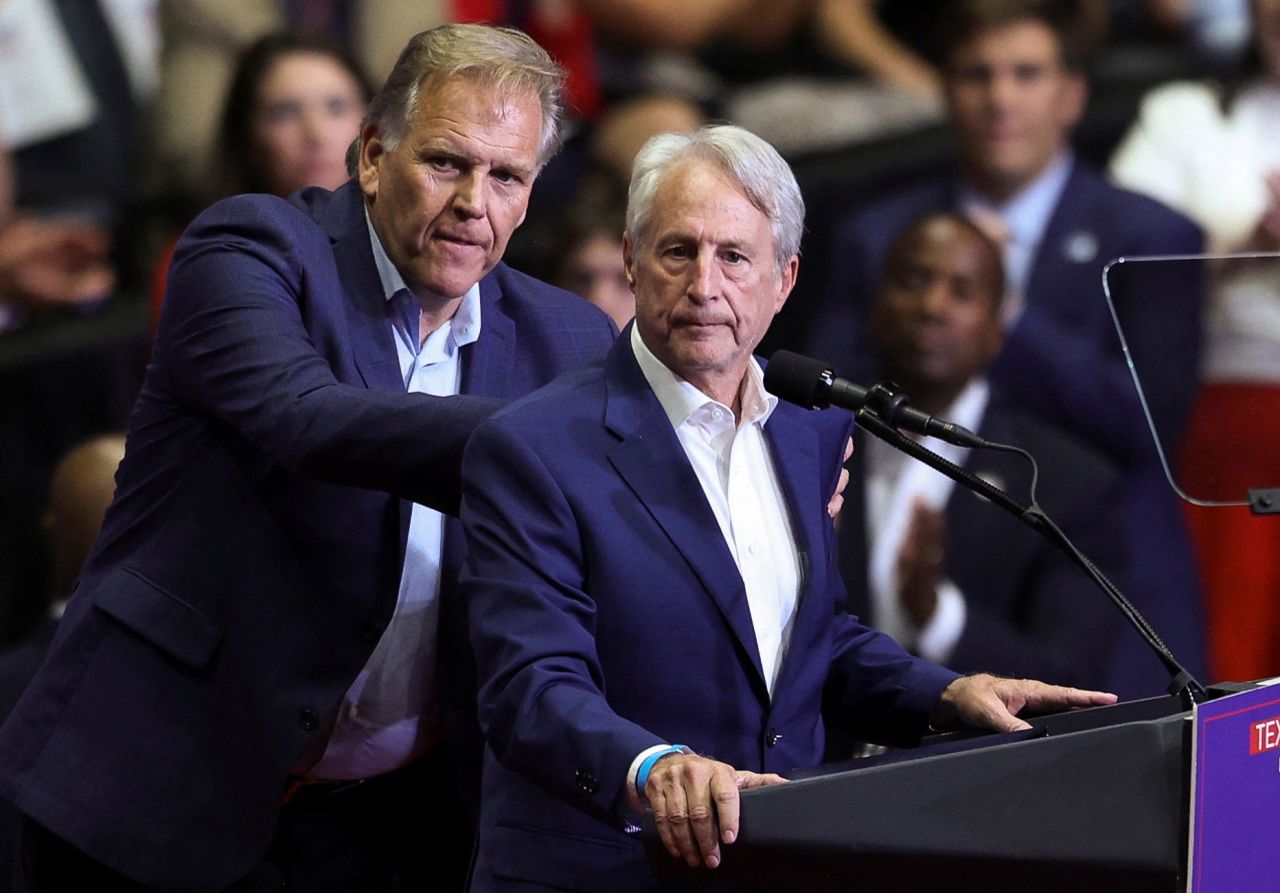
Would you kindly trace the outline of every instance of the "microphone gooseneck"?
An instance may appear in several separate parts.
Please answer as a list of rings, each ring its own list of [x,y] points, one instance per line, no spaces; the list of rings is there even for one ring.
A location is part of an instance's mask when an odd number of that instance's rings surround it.
[[[822,361],[788,351],[778,351],[773,354],[765,368],[764,385],[767,390],[782,399],[810,408],[822,409],[834,405],[851,411],[870,410],[891,426],[926,436],[931,436],[955,445],[970,448],[988,446],[987,442],[973,432],[959,425],[932,416],[909,406],[907,397],[895,385],[879,384],[867,389],[839,377]]]

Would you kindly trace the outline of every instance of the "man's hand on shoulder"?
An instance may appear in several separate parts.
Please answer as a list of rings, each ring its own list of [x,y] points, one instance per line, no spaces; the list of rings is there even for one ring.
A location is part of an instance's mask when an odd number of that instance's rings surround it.
[[[842,467],[838,477],[836,488],[828,503],[827,509],[828,515],[835,520],[843,508],[844,500],[843,494],[850,480],[850,474],[848,468]],[[842,462],[847,462],[853,454],[854,445],[851,436],[846,442]]]
[[[673,753],[659,759],[648,777],[644,790],[664,846],[673,857],[684,859],[692,868],[702,864],[714,869],[721,862],[720,843],[731,844],[736,839],[739,828],[739,790],[784,782],[783,778],[775,774],[762,774],[736,769],[730,765],[691,753]]]
[[[932,724],[938,728],[954,728],[962,726],[1005,732],[1030,728],[1029,724],[1016,716],[1025,708],[1040,714],[1076,708],[1109,705],[1118,700],[1114,694],[1052,685],[1033,680],[999,678],[986,673],[958,678],[943,691],[932,717]]]

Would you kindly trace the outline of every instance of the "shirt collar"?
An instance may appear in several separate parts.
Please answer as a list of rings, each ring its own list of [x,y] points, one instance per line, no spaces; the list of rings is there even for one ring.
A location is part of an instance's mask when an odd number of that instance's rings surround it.
[[[725,407],[673,372],[654,355],[639,335],[638,326],[632,323],[630,340],[631,347],[641,371],[674,428],[679,428],[697,411],[709,405],[722,407],[732,415],[730,407]],[[742,410],[742,421],[738,427],[749,424],[764,425],[778,404],[778,398],[764,390],[763,371],[755,358],[751,357],[739,393]]]
[[[1069,177],[1075,157],[1068,149],[1058,154],[1038,177],[1002,204],[995,203],[968,185],[963,186],[961,193],[961,208],[973,204],[990,209],[998,214],[1015,244],[1028,247],[1038,244]]]
[[[480,287],[477,281],[465,294],[450,322],[451,336],[456,346],[460,347],[478,340],[481,327]],[[371,243],[374,261],[386,301],[391,302],[397,293],[408,288],[402,275],[387,253],[374,228],[366,205],[364,212]]]

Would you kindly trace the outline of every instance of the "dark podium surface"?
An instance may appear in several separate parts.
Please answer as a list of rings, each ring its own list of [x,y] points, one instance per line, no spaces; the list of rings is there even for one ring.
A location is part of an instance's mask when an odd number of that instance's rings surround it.
[[[662,851],[650,822],[644,830],[652,866],[664,880],[770,891],[867,891],[952,890],[975,891],[1183,890],[1185,878],[1190,713],[1177,697],[1144,700],[1036,719],[1031,731],[999,735],[943,736],[921,747],[791,775],[791,783],[743,792],[741,833],[716,871],[689,870]]]

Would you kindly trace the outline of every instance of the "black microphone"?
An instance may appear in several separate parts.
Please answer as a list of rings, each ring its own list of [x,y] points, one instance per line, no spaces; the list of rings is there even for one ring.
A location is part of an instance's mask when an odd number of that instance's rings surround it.
[[[821,361],[788,351],[776,351],[765,368],[764,385],[768,391],[780,398],[807,408],[824,409],[832,405],[856,412],[861,410],[874,413],[893,427],[937,438],[958,446],[975,448],[987,446],[985,440],[962,426],[937,418],[908,406],[908,397],[891,385],[877,384],[869,390],[836,376],[833,370]]]

